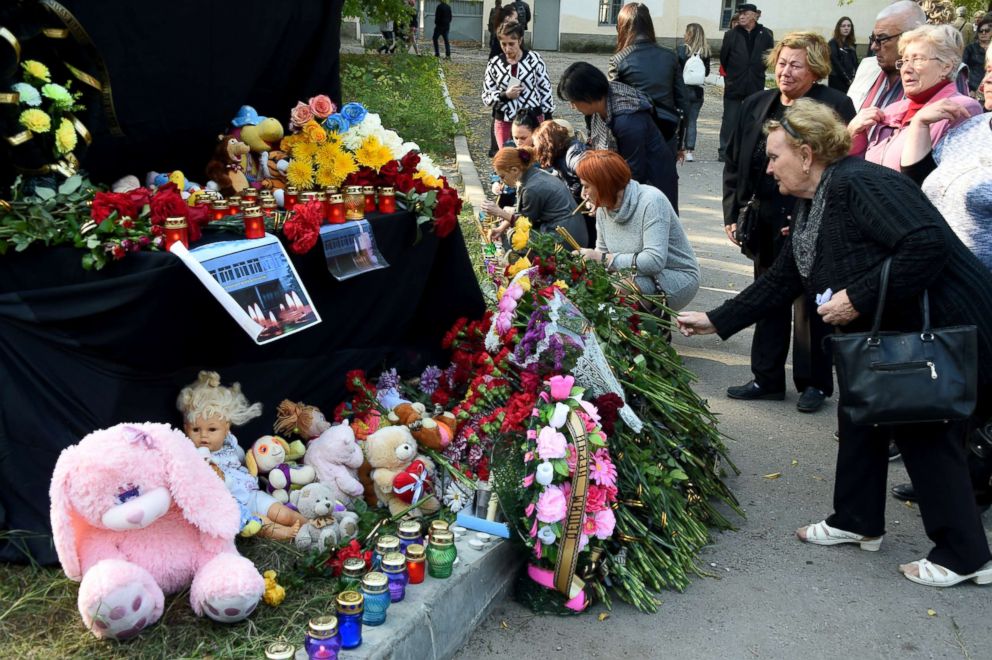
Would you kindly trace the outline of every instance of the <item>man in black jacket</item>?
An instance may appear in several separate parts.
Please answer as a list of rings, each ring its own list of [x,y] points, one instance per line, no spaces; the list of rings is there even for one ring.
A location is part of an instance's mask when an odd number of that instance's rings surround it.
[[[450,59],[450,45],[448,36],[452,19],[452,11],[446,0],[440,0],[435,12],[435,27],[432,38],[436,58],[440,57],[439,50],[439,37],[443,37],[445,48],[445,55],[446,59]]]
[[[516,10],[517,14],[517,20],[523,27],[526,32],[528,26],[531,19],[531,10],[529,4],[522,0],[518,0],[512,3]]]
[[[720,52],[720,62],[725,70],[724,108],[719,145],[719,160],[722,162],[732,132],[737,124],[737,119],[744,99],[749,96],[765,88],[765,77],[766,65],[764,61],[765,53],[774,47],[774,39],[772,31],[757,23],[758,9],[754,4],[743,4],[738,6],[739,17],[737,26],[725,33]]]

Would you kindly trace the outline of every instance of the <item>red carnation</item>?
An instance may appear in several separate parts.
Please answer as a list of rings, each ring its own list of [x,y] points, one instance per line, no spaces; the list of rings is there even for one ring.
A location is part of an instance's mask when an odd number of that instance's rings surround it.
[[[202,237],[202,227],[206,226],[211,220],[211,213],[209,207],[202,205],[192,207],[188,207],[188,219],[187,217],[189,238],[190,242],[196,242]]]
[[[419,164],[421,158],[417,151],[412,150],[403,156],[400,162],[403,170],[409,172],[414,172]]]
[[[600,423],[607,436],[611,436],[614,434],[615,424],[619,417],[619,410],[625,405],[622,399],[616,393],[606,393],[593,400],[593,403],[596,407],[600,416]]]
[[[447,407],[450,402],[450,394],[443,389],[437,389],[431,396],[431,402],[442,406]]]
[[[188,206],[181,196],[176,185],[170,182],[159,188],[150,200],[151,220],[152,224],[163,224],[168,217],[188,217]]]
[[[368,389],[369,385],[364,370],[358,369],[347,371],[345,378],[345,384],[347,391],[354,393],[358,393]]]
[[[314,247],[319,236],[319,227],[323,217],[323,204],[318,201],[312,201],[305,204],[296,206],[293,213],[283,226],[283,233],[292,242],[289,248],[298,254],[304,254]]]
[[[109,217],[116,210],[118,219],[127,216],[133,217],[137,214],[133,211],[134,207],[125,194],[108,192],[97,192],[94,196],[91,209],[91,217],[95,222],[100,223]]]

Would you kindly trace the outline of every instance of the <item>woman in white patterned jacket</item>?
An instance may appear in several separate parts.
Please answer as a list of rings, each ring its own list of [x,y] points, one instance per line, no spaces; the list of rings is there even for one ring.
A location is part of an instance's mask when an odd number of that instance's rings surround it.
[[[485,104],[493,107],[494,131],[497,145],[502,145],[512,138],[511,128],[514,118],[530,109],[540,122],[550,118],[555,108],[551,84],[544,61],[537,52],[524,50],[522,46],[524,30],[520,23],[509,22],[500,26],[497,31],[502,53],[492,58],[487,65],[483,86],[482,99]]]

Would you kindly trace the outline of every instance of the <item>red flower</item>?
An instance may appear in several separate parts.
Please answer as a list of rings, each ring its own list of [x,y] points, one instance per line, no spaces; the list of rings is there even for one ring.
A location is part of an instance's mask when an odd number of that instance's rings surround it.
[[[288,239],[292,241],[290,247],[296,254],[304,254],[314,247],[319,236],[319,229],[320,223],[323,218],[323,205],[318,201],[312,201],[305,204],[296,206],[293,213],[283,226],[283,232]]]
[[[189,207],[181,196],[176,185],[171,182],[159,188],[150,201],[151,213],[151,222],[156,225],[164,223],[167,217],[188,217]]]
[[[615,424],[619,417],[619,410],[625,405],[623,401],[617,394],[611,393],[606,393],[594,399],[593,403],[596,407],[600,416],[600,423],[607,436],[611,436],[614,434]]]
[[[391,160],[381,167],[379,171],[379,186],[395,186],[395,180],[400,168],[399,162],[395,160]]]
[[[530,415],[534,406],[536,399],[536,395],[528,392],[518,392],[510,396],[505,409],[505,415],[500,430],[503,433],[522,430],[524,424]]]
[[[529,371],[523,371],[520,375],[521,386],[524,391],[534,395],[543,387],[543,379],[536,373]]]
[[[332,569],[333,575],[336,577],[342,574],[344,560],[352,558],[363,558],[367,566],[371,565],[371,559],[372,555],[371,551],[362,551],[360,545],[357,540],[352,539],[347,546],[341,548],[335,553],[332,552],[325,564]]]
[[[403,170],[411,173],[415,171],[420,161],[420,154],[416,151],[412,150],[403,156],[400,162]]]
[[[210,222],[211,218],[211,213],[209,207],[202,205],[192,207],[188,207],[188,219],[187,217],[189,238],[190,242],[196,242],[202,237],[202,228]]]
[[[99,223],[106,219],[112,212],[117,211],[117,217],[120,218],[127,216],[134,217],[138,214],[134,212],[134,206],[125,194],[109,192],[97,192],[94,196],[91,209],[91,217],[95,222]]]
[[[587,492],[586,509],[586,513],[594,513],[605,510],[607,506],[607,491],[596,484],[590,484]]]
[[[345,378],[345,385],[348,392],[355,393],[361,393],[368,389],[369,385],[364,370],[356,369],[347,372]]]
[[[442,406],[447,407],[450,402],[450,396],[448,392],[443,389],[437,389],[431,396],[431,402]]]
[[[375,186],[378,176],[375,170],[365,166],[361,166],[358,171],[351,174],[344,181],[344,186]]]

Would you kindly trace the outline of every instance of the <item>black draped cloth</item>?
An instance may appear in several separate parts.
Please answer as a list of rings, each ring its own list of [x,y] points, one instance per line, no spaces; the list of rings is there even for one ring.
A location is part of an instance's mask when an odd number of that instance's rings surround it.
[[[328,273],[320,246],[293,261],[323,321],[316,326],[259,347],[243,332],[177,257],[160,251],[131,254],[96,273],[81,270],[79,251],[71,248],[34,249],[0,258],[0,484],[0,530],[30,530],[43,536],[26,541],[35,559],[46,564],[57,560],[49,539],[48,482],[59,452],[91,431],[123,422],[152,421],[182,423],[174,404],[180,388],[194,380],[200,369],[218,370],[225,382],[240,381],[249,400],[263,402],[264,416],[234,431],[244,445],[271,431],[276,404],[284,397],[317,405],[329,414],[344,397],[344,372],[355,368],[374,371],[387,364],[412,373],[430,363],[446,365],[440,343],[444,333],[459,316],[481,317],[484,305],[460,231],[440,240],[428,233],[415,245],[415,220],[410,213],[370,216],[378,247],[391,266],[339,283]],[[23,541],[0,540],[0,560],[23,561]]]

